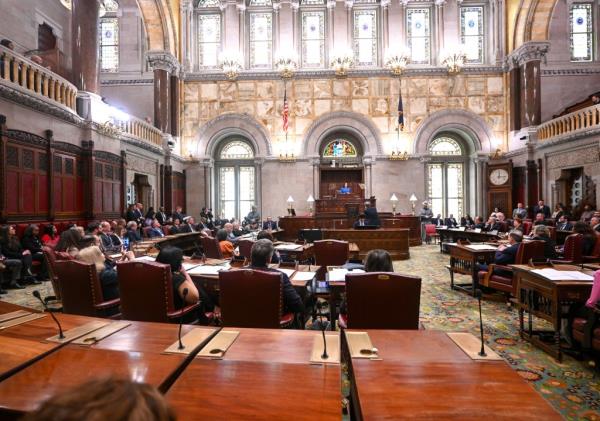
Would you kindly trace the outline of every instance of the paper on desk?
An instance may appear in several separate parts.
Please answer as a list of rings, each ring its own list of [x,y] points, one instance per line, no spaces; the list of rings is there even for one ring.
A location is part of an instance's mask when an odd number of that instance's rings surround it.
[[[186,269],[188,274],[191,275],[218,275],[218,272],[222,271],[227,269],[222,266],[202,265],[200,265],[188,270]]]
[[[464,246],[466,247],[473,250],[491,250],[489,251],[495,250],[498,248],[496,247],[485,244],[470,244],[472,245],[468,245]]]
[[[198,263],[184,263],[186,262],[182,263],[183,268],[188,272],[199,265]]]
[[[577,271],[560,271],[555,269],[549,268],[544,268],[542,269],[535,269],[530,272],[532,272],[542,276],[550,280],[572,280],[589,281],[593,281],[593,277],[584,273]]]
[[[297,251],[301,250],[303,246],[302,245],[290,244],[281,244],[277,246],[274,248],[278,250],[291,251]]]
[[[149,261],[153,262],[155,261],[155,257],[149,256],[143,256],[141,257],[136,258],[133,260],[140,261]]]
[[[351,271],[348,270],[344,268],[337,268],[329,271],[328,276],[329,274],[329,279],[327,279],[331,282],[340,281],[345,281],[345,277],[347,273],[365,273],[365,271],[361,269],[355,269]]]
[[[316,275],[316,272],[308,272],[296,271],[295,275],[293,276],[293,280],[298,281],[308,281],[314,279]]]
[[[281,268],[277,268],[279,271],[284,273],[290,278],[293,276],[296,271],[295,269],[289,269]]]

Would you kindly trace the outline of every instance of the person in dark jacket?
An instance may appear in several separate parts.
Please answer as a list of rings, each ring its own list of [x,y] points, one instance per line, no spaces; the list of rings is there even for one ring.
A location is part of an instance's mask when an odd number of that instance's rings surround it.
[[[377,209],[376,207],[372,205],[370,201],[365,202],[365,209],[364,211],[365,217],[367,221],[367,225],[378,226],[382,225],[381,224]]]
[[[38,276],[39,280],[43,280],[47,279],[47,270],[42,248],[43,246],[39,235],[40,231],[38,225],[32,224],[25,229],[21,243],[24,250],[28,250],[31,254],[32,262],[40,262],[40,268]]]
[[[24,250],[16,234],[15,226],[10,225],[5,225],[0,230],[0,253],[8,259],[15,259],[20,261],[22,265],[21,280],[27,283],[40,284],[40,282],[31,274],[32,260],[32,256],[30,250]],[[15,288],[21,287],[20,283],[13,283],[11,286]]]
[[[557,230],[562,231],[572,231],[573,229],[573,225],[569,222],[567,217],[564,214],[559,217],[556,227]]]
[[[583,250],[582,252],[583,256],[591,256],[594,248],[596,239],[596,235],[594,231],[590,225],[584,222],[577,221],[572,232],[583,235]]]
[[[519,246],[523,238],[522,234],[518,231],[511,231],[508,236],[509,244],[508,246],[499,246],[494,257],[494,263],[498,265],[505,265],[514,264]],[[493,273],[503,276],[510,276],[510,273],[502,270],[503,269],[495,269]],[[478,271],[488,271],[488,264],[478,264]]]
[[[544,257],[548,259],[557,259],[557,254],[555,248],[556,244],[554,240],[550,236],[550,231],[548,227],[544,225],[539,225],[534,228],[533,232],[533,236],[532,240],[539,240],[544,242]]]
[[[128,238],[130,244],[136,243],[141,241],[141,236],[138,230],[138,226],[136,222],[134,221],[129,221],[127,224],[127,231],[125,235],[126,238]]]

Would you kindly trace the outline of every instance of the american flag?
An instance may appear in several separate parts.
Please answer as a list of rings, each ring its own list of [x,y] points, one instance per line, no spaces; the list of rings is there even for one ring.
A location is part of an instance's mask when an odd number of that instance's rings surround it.
[[[398,130],[399,132],[404,130],[404,123],[403,106],[401,90],[400,88],[399,92],[398,113]]]
[[[283,123],[283,129],[286,134],[287,134],[289,126],[289,108],[287,100],[287,88],[284,92],[284,99],[282,115]]]

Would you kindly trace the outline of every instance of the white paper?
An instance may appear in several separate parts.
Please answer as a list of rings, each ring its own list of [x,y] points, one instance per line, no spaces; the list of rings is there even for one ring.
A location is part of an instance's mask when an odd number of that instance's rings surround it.
[[[223,270],[228,270],[222,266],[199,265],[187,271],[188,274],[193,275],[217,275],[218,273],[219,272]]]
[[[365,273],[365,271],[360,269],[355,269],[351,271],[341,268],[343,269],[334,269],[328,272],[329,278],[327,279],[331,282],[340,281],[345,281],[345,278],[346,274],[351,273]]]
[[[484,244],[470,244],[472,245],[468,245],[464,246],[466,247],[473,250],[495,250],[498,248],[493,246]]]
[[[294,276],[292,280],[299,281],[308,281],[314,279],[316,275],[316,272],[305,272],[297,271]]]
[[[277,246],[276,245],[275,249],[280,250],[292,251],[296,251],[301,250],[303,246],[302,245],[290,244],[281,244]]]
[[[289,278],[293,277],[291,276],[297,271],[293,269],[278,268],[279,271],[285,273],[288,277]]]
[[[186,262],[182,263],[183,268],[188,272],[192,269],[200,265],[196,263],[184,263]]]
[[[593,281],[593,277],[584,273],[577,271],[560,271],[555,269],[549,268],[542,269],[537,269],[530,271],[542,276],[550,280],[572,280],[589,281]]]
[[[149,256],[143,256],[141,257],[136,258],[133,260],[140,261],[149,261],[153,262],[155,261],[155,257]]]

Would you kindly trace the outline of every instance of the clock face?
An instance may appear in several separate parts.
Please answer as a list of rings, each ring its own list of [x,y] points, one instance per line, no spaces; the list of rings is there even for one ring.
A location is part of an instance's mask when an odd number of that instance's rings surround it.
[[[509,179],[509,173],[504,169],[495,169],[490,173],[489,178],[491,183],[497,186],[503,185],[507,183]]]

